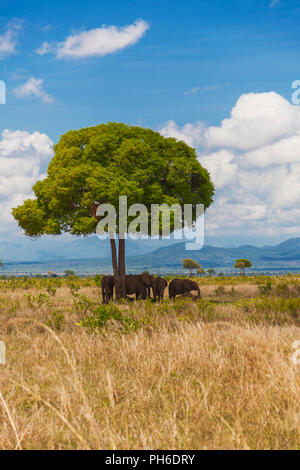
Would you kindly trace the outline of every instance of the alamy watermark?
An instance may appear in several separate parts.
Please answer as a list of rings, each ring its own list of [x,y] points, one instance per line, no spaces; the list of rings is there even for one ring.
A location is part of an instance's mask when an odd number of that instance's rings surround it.
[[[0,365],[5,365],[6,363],[6,346],[4,341],[0,340]]]
[[[300,365],[300,340],[293,341],[292,348],[296,350],[295,351],[292,356],[292,362],[296,365]]]
[[[300,103],[300,80],[296,80],[292,82],[291,88],[295,90],[292,95],[291,100],[294,105],[299,105]]]
[[[0,80],[0,104],[6,104],[6,85],[4,81]]]
[[[150,213],[145,205],[140,203],[135,203],[128,207],[127,196],[120,196],[118,210],[111,204],[102,204],[97,208],[96,215],[102,219],[97,223],[96,233],[101,240],[109,237],[113,237],[118,233],[119,238],[125,239],[129,237],[133,239],[140,238],[146,238],[157,239],[161,236],[166,239],[171,238],[171,233],[174,233],[174,239],[181,239],[194,240],[193,243],[185,243],[185,250],[198,250],[203,248],[204,242],[204,204],[185,204],[182,206],[176,203],[170,206],[167,204],[152,204]]]

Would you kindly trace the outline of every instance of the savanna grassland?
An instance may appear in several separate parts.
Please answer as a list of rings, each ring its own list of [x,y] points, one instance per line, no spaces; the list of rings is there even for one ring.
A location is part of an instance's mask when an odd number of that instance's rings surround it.
[[[268,277],[250,277],[236,278],[198,278],[201,288],[202,300],[181,299],[154,304],[150,301],[122,302],[101,306],[99,278],[13,279],[0,279],[0,339],[6,342],[6,365],[0,365],[0,449],[270,449],[296,449],[300,447],[300,367],[291,360],[293,352],[292,343],[300,337],[300,276]]]

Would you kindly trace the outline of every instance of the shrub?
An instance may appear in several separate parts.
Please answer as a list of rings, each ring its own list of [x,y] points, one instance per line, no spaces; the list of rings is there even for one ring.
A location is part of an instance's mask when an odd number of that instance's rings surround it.
[[[268,279],[264,284],[260,285],[258,285],[258,289],[259,289],[261,295],[270,295],[272,291],[272,283],[270,279]]]
[[[118,329],[125,333],[129,333],[131,331],[136,331],[139,326],[139,322],[133,318],[127,317],[115,306],[111,305],[100,305],[94,310],[93,315],[85,316],[79,323],[80,326],[87,328],[90,333],[101,332],[101,330],[110,326],[113,324]]]
[[[256,298],[245,300],[241,300],[235,303],[236,306],[241,307],[246,314],[246,317],[248,321],[258,324],[261,322],[265,322],[269,324],[277,325],[290,324],[297,321],[300,311],[300,298],[293,298],[287,299],[276,297],[266,297],[262,298]]]
[[[47,320],[47,325],[53,329],[58,330],[58,331],[61,330],[65,323],[65,317],[63,313],[56,312],[52,312],[48,321]]]

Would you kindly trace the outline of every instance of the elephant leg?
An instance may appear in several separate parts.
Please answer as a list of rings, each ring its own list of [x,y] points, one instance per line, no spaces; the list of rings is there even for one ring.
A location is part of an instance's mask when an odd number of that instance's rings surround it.
[[[106,293],[104,288],[102,288],[102,303],[104,304],[108,303],[106,301]]]
[[[106,302],[106,304],[108,304],[110,299],[109,290],[110,289],[106,288],[105,296]]]

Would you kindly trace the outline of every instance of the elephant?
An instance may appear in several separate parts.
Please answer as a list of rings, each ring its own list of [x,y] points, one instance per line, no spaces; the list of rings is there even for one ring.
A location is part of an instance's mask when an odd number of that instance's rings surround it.
[[[147,291],[147,295],[150,299],[151,297],[151,287],[152,289],[153,297],[154,299],[155,282],[155,277],[153,275],[149,275],[150,283],[147,285],[146,289]]]
[[[165,288],[167,287],[167,281],[164,279],[160,277],[158,277],[153,280],[152,288],[153,290],[153,297],[154,301],[163,299],[164,295]]]
[[[169,296],[170,300],[175,299],[176,295],[188,293],[192,291],[197,291],[198,293],[198,298],[201,298],[201,295],[199,286],[197,282],[189,280],[190,279],[174,279],[170,282],[169,287]]]
[[[106,304],[113,298],[114,280],[114,276],[108,275],[104,275],[101,281],[102,297],[102,301],[105,305]]]
[[[137,300],[138,300],[140,296],[142,299],[146,299],[148,293],[151,286],[151,276],[147,273],[146,272],[140,275],[126,275],[126,294],[129,295],[135,294]]]

